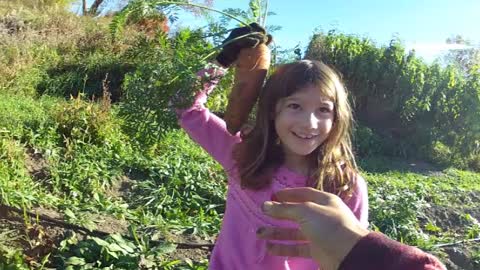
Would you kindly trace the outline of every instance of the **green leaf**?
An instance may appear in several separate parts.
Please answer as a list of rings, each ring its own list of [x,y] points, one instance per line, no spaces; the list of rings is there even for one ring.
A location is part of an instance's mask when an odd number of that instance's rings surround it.
[[[129,253],[128,252],[117,244],[116,243],[112,243],[107,247],[110,251],[115,252],[121,252],[125,255]]]
[[[439,227],[435,225],[430,222],[425,225],[425,229],[430,232],[439,232],[441,231],[441,227],[440,229]]]
[[[65,209],[64,214],[71,219],[76,219],[76,215],[69,209],[67,209],[69,208]]]
[[[106,248],[105,251],[110,255],[116,259],[118,259],[119,258],[117,253],[114,252],[109,250],[110,249]]]
[[[92,237],[92,240],[100,246],[104,246],[105,247],[109,246],[109,243],[102,239],[96,237]]]
[[[251,0],[249,3],[250,10],[252,14],[252,20],[255,21],[259,22],[261,14],[261,5],[260,0]]]
[[[84,258],[77,257],[73,256],[73,257],[68,258],[66,262],[69,265],[85,265],[86,263]]]
[[[165,254],[170,253],[176,250],[177,245],[170,243],[163,243],[159,245],[154,249],[161,254]]]

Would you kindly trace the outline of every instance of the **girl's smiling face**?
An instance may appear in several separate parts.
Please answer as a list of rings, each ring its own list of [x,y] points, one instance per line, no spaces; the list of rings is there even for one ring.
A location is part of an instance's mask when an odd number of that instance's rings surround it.
[[[334,117],[334,103],[329,99],[321,94],[317,86],[313,85],[308,85],[300,89],[293,94],[280,100],[275,107],[276,113],[274,121],[276,132],[280,140],[285,156],[286,160],[292,159],[303,158],[310,154],[322,144],[328,136],[333,127]]]

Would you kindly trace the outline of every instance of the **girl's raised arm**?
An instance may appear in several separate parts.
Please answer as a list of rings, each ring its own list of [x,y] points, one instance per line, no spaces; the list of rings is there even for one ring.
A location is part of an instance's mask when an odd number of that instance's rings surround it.
[[[209,154],[221,164],[228,173],[233,167],[234,163],[232,155],[233,146],[240,141],[240,132],[236,132],[240,126],[234,127],[230,126],[230,133],[227,127],[226,122],[222,119],[210,112],[204,105],[207,99],[207,95],[211,92],[218,82],[219,77],[224,74],[224,70],[216,64],[197,73],[201,80],[207,82],[203,84],[203,89],[198,93],[192,106],[185,110],[177,111],[178,116],[181,127],[188,133],[190,137],[206,150]],[[247,53],[241,54],[241,50],[254,48],[261,44],[268,44],[271,40],[271,36],[266,34],[266,31],[259,24],[253,23],[246,26],[233,29],[229,36],[222,42],[222,50],[216,58],[218,64],[224,67],[228,67],[234,64],[239,57],[254,57]],[[233,121],[238,124],[244,120],[238,111],[227,107],[228,117],[231,126],[232,120],[242,120],[240,121]],[[233,105],[245,106],[248,115],[251,108],[242,98]],[[245,81],[239,81],[238,75],[235,79],[235,85],[245,84]],[[239,69],[244,68],[237,63],[236,68],[236,76],[239,72]],[[233,101],[229,100],[229,106],[231,106]],[[245,74],[253,76],[253,72]],[[269,56],[267,69],[270,62]],[[255,78],[243,78],[252,80]],[[264,76],[261,78],[263,83]]]
[[[225,121],[208,110],[205,106],[208,94],[214,89],[217,84],[220,77],[224,74],[225,70],[217,66],[213,65],[198,72],[197,75],[203,80],[207,79],[203,85],[203,89],[198,92],[191,107],[184,110],[177,110],[177,114],[180,126],[186,131],[189,136],[203,148],[228,171],[233,167],[232,151],[234,144],[240,142],[239,134],[233,136],[227,131]]]

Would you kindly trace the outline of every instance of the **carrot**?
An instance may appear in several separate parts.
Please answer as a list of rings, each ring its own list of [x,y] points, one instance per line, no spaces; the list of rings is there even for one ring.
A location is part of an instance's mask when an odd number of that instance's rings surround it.
[[[254,48],[245,48],[241,50],[237,59],[234,80],[234,85],[230,94],[228,103],[224,117],[227,126],[227,130],[233,135],[237,133],[241,127],[248,119],[249,114],[253,107],[258,97],[264,82],[270,63],[270,51],[266,44],[260,44]]]

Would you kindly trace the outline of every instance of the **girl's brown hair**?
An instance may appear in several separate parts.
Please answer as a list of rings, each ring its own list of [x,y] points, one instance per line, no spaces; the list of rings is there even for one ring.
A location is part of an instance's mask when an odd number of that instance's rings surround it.
[[[330,99],[334,104],[334,122],[331,132],[321,146],[310,155],[313,164],[315,164],[309,185],[338,195],[348,195],[352,193],[353,180],[357,169],[352,150],[350,135],[353,119],[346,91],[340,80],[340,76],[331,68],[322,62],[310,60],[303,60],[279,66],[267,81],[260,94],[254,129],[234,148],[234,158],[237,165],[242,187],[257,190],[267,187],[271,183],[274,170],[284,162],[284,156],[281,146],[276,143],[278,137],[275,130],[274,120],[275,116],[275,106],[282,99],[291,95],[303,87],[310,85],[317,86],[321,94]]]

